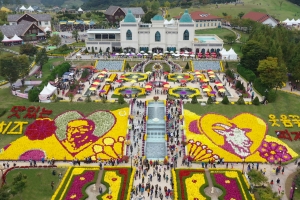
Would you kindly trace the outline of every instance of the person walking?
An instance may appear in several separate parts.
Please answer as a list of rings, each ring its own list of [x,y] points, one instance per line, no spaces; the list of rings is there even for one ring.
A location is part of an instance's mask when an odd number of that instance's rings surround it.
[[[53,182],[52,180],[51,185],[52,191],[54,188],[54,180]]]
[[[163,194],[161,192],[160,197],[160,199],[163,200]]]
[[[277,182],[278,186],[280,183],[280,179],[278,178],[276,182]]]

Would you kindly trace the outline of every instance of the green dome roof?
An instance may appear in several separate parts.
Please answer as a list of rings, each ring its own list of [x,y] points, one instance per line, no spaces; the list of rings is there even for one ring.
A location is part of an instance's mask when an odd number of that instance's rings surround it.
[[[134,16],[131,11],[132,10],[128,10],[128,12],[125,17],[124,20],[124,22],[136,22],[136,20]]]
[[[163,21],[165,19],[160,15],[159,14],[155,15],[152,19],[153,20],[159,21]]]
[[[192,21],[192,19],[189,13],[188,14],[188,10],[185,10],[184,14],[182,15],[179,21],[179,22],[184,23],[191,23]]]

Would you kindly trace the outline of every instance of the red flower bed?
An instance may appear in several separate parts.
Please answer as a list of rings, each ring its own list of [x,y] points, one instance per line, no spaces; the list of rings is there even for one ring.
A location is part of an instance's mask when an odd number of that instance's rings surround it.
[[[125,193],[126,191],[128,192],[129,183],[130,179],[129,174],[130,176],[130,170],[132,169],[128,168],[105,168],[105,171],[117,171],[119,175],[121,175],[123,178],[122,182],[121,189],[119,196],[119,199],[125,199],[127,198]]]

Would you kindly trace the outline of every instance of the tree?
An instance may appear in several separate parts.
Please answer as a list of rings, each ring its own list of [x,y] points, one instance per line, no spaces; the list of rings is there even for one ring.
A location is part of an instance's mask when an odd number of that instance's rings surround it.
[[[248,174],[250,181],[254,186],[261,186],[268,182],[268,178],[261,173],[260,171],[254,170],[253,169],[249,171]]]
[[[69,93],[68,95],[70,102],[73,102],[74,96],[74,94],[73,93]]]
[[[159,1],[155,0],[153,2],[152,0],[151,9],[153,11],[158,11],[160,6],[160,5]]]
[[[72,36],[76,41],[78,43],[79,36],[78,31],[76,28],[74,31],[73,29]]]
[[[229,44],[233,44],[235,42],[236,36],[233,34],[228,34],[223,37],[227,40],[228,45]]]
[[[124,97],[121,93],[118,97],[118,103],[120,104],[124,104],[125,102]]]
[[[14,177],[11,188],[11,192],[13,195],[14,196],[19,193],[22,193],[23,191],[26,187],[27,180],[27,176],[22,174],[23,173],[19,173],[15,176]]]
[[[16,56],[14,62],[15,60],[15,65],[18,66],[20,77],[24,77],[28,75],[30,70],[30,65],[28,57],[25,55],[19,55],[21,56]],[[24,82],[23,85],[24,87]]]
[[[164,4],[165,7],[168,8],[170,7],[170,2],[168,1],[167,0]]]
[[[37,48],[31,44],[29,43],[25,43],[27,44],[22,44],[20,47],[20,54],[25,54],[29,56],[34,56],[37,52]]]
[[[5,184],[0,188],[0,199],[3,200],[9,200],[10,198],[10,191],[9,193],[10,188]]]
[[[259,73],[262,83],[266,85],[269,89],[276,87],[276,91],[279,86],[280,89],[287,80],[287,69],[284,64],[279,65],[278,60],[277,58],[271,57],[266,57],[268,58],[260,61],[259,60],[259,65],[257,69],[257,70]]]
[[[211,96],[209,96],[207,100],[207,104],[212,104],[213,102],[213,100]]]
[[[50,31],[46,31],[46,37],[48,40],[51,36],[51,32]]]
[[[187,71],[189,69],[189,65],[187,61],[185,68]]]
[[[147,23],[151,23],[151,19],[157,14],[157,11],[150,11],[148,12],[143,16],[141,20],[143,21],[141,22]]]
[[[221,102],[226,105],[229,104],[229,101],[227,96],[225,94]]]
[[[238,12],[238,17],[241,19],[244,15],[245,13],[244,12],[240,12],[239,14]]]
[[[255,73],[257,73],[257,69],[259,62],[259,60],[262,60],[266,58],[268,54],[267,48],[262,44],[259,42],[252,40],[250,40],[243,46],[242,51],[243,56],[241,59],[241,65],[246,68],[251,70]]]
[[[260,105],[259,98],[256,96],[252,102],[253,105],[258,105],[256,106]]]
[[[2,41],[4,37],[3,33],[1,31],[0,33],[0,41]]]
[[[288,66],[288,70],[291,74],[292,78],[295,80],[300,80],[300,44],[298,44],[297,48],[296,48],[294,53],[293,54],[293,59],[289,62]]]
[[[226,60],[225,68],[228,69],[229,69],[229,65],[227,61]]]
[[[87,14],[86,12],[86,17],[89,18],[90,18],[92,14],[89,12]]]
[[[197,104],[198,102],[197,97],[194,95],[192,98],[191,103],[193,104]]]
[[[44,48],[42,49],[38,52],[36,56],[36,60],[35,61],[40,65],[41,69],[45,63],[47,63],[49,58],[48,57],[47,52],[46,54],[46,49]]]
[[[224,17],[228,15],[226,12],[223,12],[222,14]]]
[[[151,7],[151,2],[148,0],[144,2],[146,3],[144,5],[147,7],[148,11]],[[144,12],[146,13],[145,9]]]
[[[55,34],[51,37],[50,36],[49,43],[52,45],[57,46],[61,44],[61,37],[59,35]]]

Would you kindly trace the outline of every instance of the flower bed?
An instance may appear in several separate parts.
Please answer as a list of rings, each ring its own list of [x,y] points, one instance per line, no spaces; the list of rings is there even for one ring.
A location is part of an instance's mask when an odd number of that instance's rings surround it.
[[[42,119],[37,119],[29,125],[25,131],[25,135],[7,145],[7,147],[0,155],[0,160],[16,160],[23,159],[27,160],[30,157],[35,157],[38,161],[43,157],[54,158],[57,160],[71,160],[76,156],[77,159],[83,160],[87,157],[92,157],[92,159],[101,158],[102,160],[115,159],[123,157],[125,136],[127,132],[127,123],[129,110],[128,107],[114,111],[97,111],[87,116],[77,111],[68,111],[59,115],[53,120],[48,118]],[[83,126],[86,127],[84,135],[86,137],[75,137],[78,133],[74,131]],[[125,115],[119,115],[119,112],[125,113]]]
[[[169,95],[179,98],[180,96],[181,95],[174,92],[184,90],[195,92],[193,94],[187,95],[190,99],[191,98],[195,96],[201,96],[200,91],[199,89],[190,87],[173,87],[175,88],[171,88],[168,90],[169,94]]]
[[[177,170],[172,170],[172,174],[174,182],[174,199],[188,200],[192,199],[193,200],[209,200],[210,198],[204,193],[204,189],[208,186],[208,182],[203,169],[175,169]]]
[[[105,91],[104,93],[100,93],[103,94],[107,95],[109,93],[111,86],[110,84],[106,84],[102,87],[102,90],[106,90]]]
[[[191,81],[194,80],[194,76],[190,74],[186,73],[182,74],[183,73],[172,73],[168,74],[168,81],[172,81],[174,82],[180,79],[177,78],[177,76],[181,76],[183,77],[182,79],[187,81]],[[189,78],[184,78],[184,76],[189,76]]]
[[[187,148],[188,156],[194,161],[210,161],[218,160],[220,157],[225,158],[225,162],[243,162],[243,158],[247,162],[277,162],[281,161],[283,162],[288,161],[298,156],[298,154],[288,147],[285,143],[278,139],[267,134],[268,127],[266,122],[260,118],[250,113],[242,113],[232,118],[228,118],[225,116],[213,113],[210,113],[200,117],[200,116],[187,110],[184,110],[185,123],[187,126],[185,133],[186,133]],[[236,149],[235,146],[241,147]],[[238,150],[243,148],[243,151]]]
[[[122,75],[126,77],[122,78],[121,79],[128,82],[129,82],[133,80],[138,80],[136,81],[141,82],[147,80],[148,77],[147,74],[143,73],[125,73],[127,74]],[[134,75],[138,76],[138,78],[131,78],[131,76],[135,76]]]
[[[117,78],[118,75],[115,73],[111,74],[110,74],[109,78],[112,82],[113,81]]]
[[[142,96],[146,94],[145,88],[143,88],[136,86],[129,87],[125,86],[122,87],[118,88],[117,87],[114,91],[114,94],[112,95],[117,96],[122,95],[121,91],[132,89],[134,89],[140,91],[137,96]],[[134,95],[133,93],[132,95]]]
[[[219,198],[226,200],[233,200],[231,199],[240,200],[250,200],[255,199],[254,196],[249,193],[250,186],[249,185],[245,178],[239,170],[218,169],[210,169],[210,170],[212,181],[215,187],[217,187],[222,190],[223,193]]]

